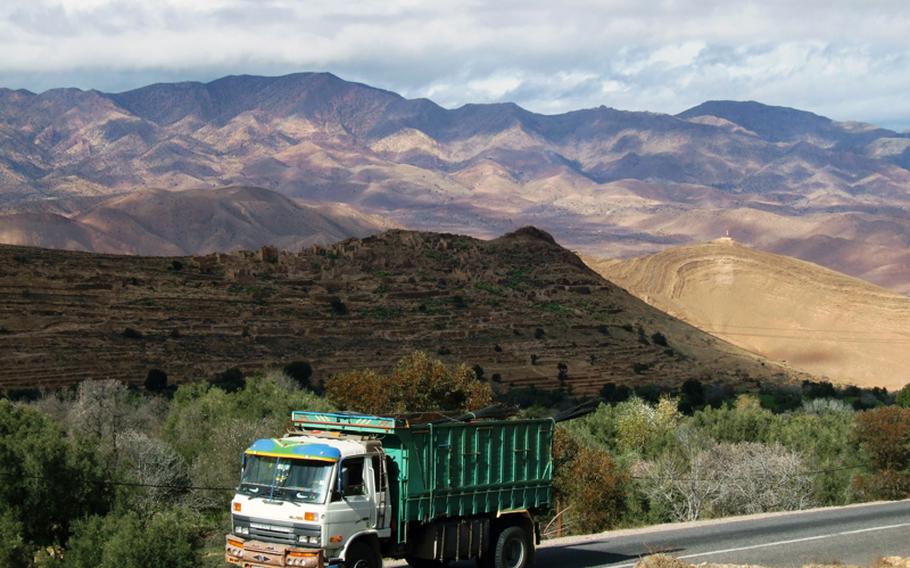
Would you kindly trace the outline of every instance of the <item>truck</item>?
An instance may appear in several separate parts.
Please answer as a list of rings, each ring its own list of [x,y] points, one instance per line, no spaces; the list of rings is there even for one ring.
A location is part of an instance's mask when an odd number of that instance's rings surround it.
[[[384,558],[402,559],[415,568],[439,567],[461,560],[476,560],[482,568],[526,568],[532,566],[541,535],[536,517],[550,509],[552,495],[554,419],[484,419],[472,414],[461,417],[389,417],[347,413],[292,411],[290,429],[280,438],[256,440],[243,454],[240,481],[231,504],[232,531],[226,535],[225,558],[229,564],[245,568],[338,566],[345,568],[381,568]]]

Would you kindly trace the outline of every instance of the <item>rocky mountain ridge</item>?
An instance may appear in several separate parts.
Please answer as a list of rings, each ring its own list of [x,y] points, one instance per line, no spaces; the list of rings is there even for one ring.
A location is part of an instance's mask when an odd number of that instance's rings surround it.
[[[10,213],[77,199],[92,199],[149,188],[170,190],[239,185],[261,187],[310,203],[341,202],[413,229],[452,231],[490,238],[529,223],[545,227],[566,245],[586,253],[612,257],[645,254],[668,246],[712,239],[727,233],[764,250],[794,254],[901,291],[910,291],[907,250],[910,240],[910,135],[867,125],[837,122],[806,112],[752,102],[710,101],[675,116],[600,107],[553,115],[535,114],[513,104],[484,104],[445,109],[426,99],[411,99],[324,73],[303,73],[279,77],[234,76],[207,83],[158,84],[118,94],[60,88],[39,94],[0,89],[0,208]]]

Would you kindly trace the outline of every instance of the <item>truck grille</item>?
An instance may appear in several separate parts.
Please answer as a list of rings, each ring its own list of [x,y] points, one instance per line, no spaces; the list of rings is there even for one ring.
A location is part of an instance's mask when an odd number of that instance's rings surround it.
[[[245,537],[270,542],[298,546],[307,546],[307,544],[299,542],[298,536],[321,537],[321,528],[317,525],[309,525],[286,522],[258,520],[234,515],[233,520],[234,525],[248,527],[249,531],[248,535],[242,535]]]
[[[261,526],[257,523],[253,522],[250,526],[250,538],[251,538],[284,544],[297,545],[297,536],[289,526],[286,530],[273,526]]]

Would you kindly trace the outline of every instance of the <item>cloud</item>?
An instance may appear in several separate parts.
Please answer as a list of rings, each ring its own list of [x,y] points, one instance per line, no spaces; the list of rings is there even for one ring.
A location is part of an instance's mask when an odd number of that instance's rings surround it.
[[[826,0],[733,2],[718,0],[568,0],[558,3],[509,0],[439,0],[430,3],[413,0],[156,0],[7,0],[0,5],[0,85],[38,90],[66,85],[119,91],[153,81],[208,79],[231,73],[277,74],[303,70],[325,70],[414,97],[427,96],[450,108],[469,102],[513,101],[538,112],[558,112],[603,104],[628,109],[676,112],[708,99],[751,99],[807,109],[837,118],[910,126],[910,111],[902,94],[910,91],[910,4],[904,0]]]

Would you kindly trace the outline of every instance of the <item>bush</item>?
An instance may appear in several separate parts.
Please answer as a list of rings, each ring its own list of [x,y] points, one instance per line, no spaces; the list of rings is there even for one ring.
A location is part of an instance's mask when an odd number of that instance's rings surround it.
[[[332,313],[336,315],[343,316],[349,313],[348,309],[344,302],[340,298],[334,297],[330,301],[330,308]]]
[[[898,407],[882,407],[856,414],[854,434],[875,471],[868,475],[857,475],[854,481],[854,489],[859,497],[866,499],[872,498],[895,499],[910,497],[910,409]]]
[[[895,401],[898,406],[905,408],[910,408],[910,384],[907,384],[897,393]]]
[[[681,439],[676,452],[666,452],[642,466],[642,488],[654,505],[668,513],[672,521],[691,521],[706,517],[745,514],[783,510],[801,510],[812,504],[812,480],[807,476],[802,456],[781,446],[747,442],[733,444],[699,440],[696,432],[694,439]]]
[[[62,428],[35,409],[15,406],[7,401],[0,401],[0,508],[5,532],[18,531],[24,543],[46,546],[63,541],[69,533],[70,524],[76,519],[87,514],[106,511],[113,496],[106,486],[98,484],[104,477],[92,444],[70,444]]]
[[[853,427],[853,412],[848,407],[847,411],[834,411],[827,410],[817,413],[798,413],[776,416],[771,425],[768,436],[768,442],[778,443],[791,450],[797,451],[818,470],[831,470],[813,476],[813,494],[815,502],[821,505],[844,505],[850,500],[850,483],[855,470],[845,469],[859,465],[859,447],[852,439],[851,434]],[[809,404],[827,399],[817,399]]]
[[[144,382],[144,386],[147,391],[155,393],[160,393],[167,390],[168,382],[168,376],[164,371],[157,369],[150,369]]]
[[[231,393],[244,389],[246,385],[246,380],[242,371],[238,368],[234,367],[217,374],[209,380],[210,384],[217,387],[226,392]]]
[[[440,361],[432,359],[424,352],[416,352],[400,360],[390,375],[381,375],[371,370],[351,372],[333,377],[326,383],[326,396],[341,409],[376,414],[394,414],[423,411],[463,411],[481,408],[490,404],[493,399],[491,386],[478,380],[473,370],[464,365],[450,368]]]
[[[145,336],[143,333],[135,328],[127,327],[122,332],[123,337],[130,339],[141,339]]]
[[[186,491],[186,487],[190,484],[188,468],[185,462],[167,442],[158,438],[153,438],[143,432],[128,430],[117,435],[116,442],[122,463],[122,471],[128,481],[145,485],[147,487],[125,487],[122,495],[131,510],[150,511],[161,510],[177,502]]]
[[[283,372],[296,382],[301,388],[314,388],[310,381],[313,374],[313,366],[307,361],[301,360],[299,361],[294,361],[289,363],[283,368]]]
[[[767,442],[774,417],[773,413],[761,407],[759,401],[752,395],[741,395],[736,401],[735,407],[706,408],[693,414],[693,424],[714,439],[721,442]]]
[[[23,528],[13,512],[0,509],[0,566],[26,566],[30,565],[31,556],[29,548],[23,538]]]
[[[632,394],[632,390],[627,385],[617,385],[611,382],[612,383],[606,383],[601,389],[599,393],[600,398],[606,402],[611,403],[616,403],[628,400]]]
[[[685,413],[691,415],[695,410],[705,407],[706,399],[704,387],[700,381],[696,379],[689,379],[683,383],[681,390],[682,398],[680,405],[681,410]]]
[[[626,508],[625,499],[628,478],[619,471],[610,455],[604,451],[581,444],[562,428],[557,428],[553,442],[554,465],[554,496],[559,510],[572,533],[584,534],[602,531],[617,526]]]
[[[170,510],[144,518],[133,512],[109,515],[105,517],[90,517],[78,523],[69,541],[63,564],[66,568],[190,568],[200,565],[197,551],[200,541],[192,519],[187,513],[178,510]]]
[[[654,408],[641,399],[635,398],[623,403],[618,404],[616,408],[616,435],[618,450],[622,452],[633,452],[639,455],[650,455],[658,452],[672,434],[682,417],[678,410],[678,405],[675,399],[663,397]]]
[[[292,381],[282,374],[274,373],[266,376],[252,376],[248,381],[245,389],[229,393],[202,383],[181,385],[176,391],[163,428],[163,437],[189,467],[190,477],[194,485],[231,487],[237,484],[242,452],[257,438],[280,436],[287,426],[290,410],[332,411],[334,407],[325,400],[308,391],[297,388]],[[191,495],[193,508],[220,510],[227,505],[228,494],[198,492]]]
[[[899,471],[910,470],[910,409],[895,407],[883,407],[858,413],[855,419],[855,435],[875,469]]]

